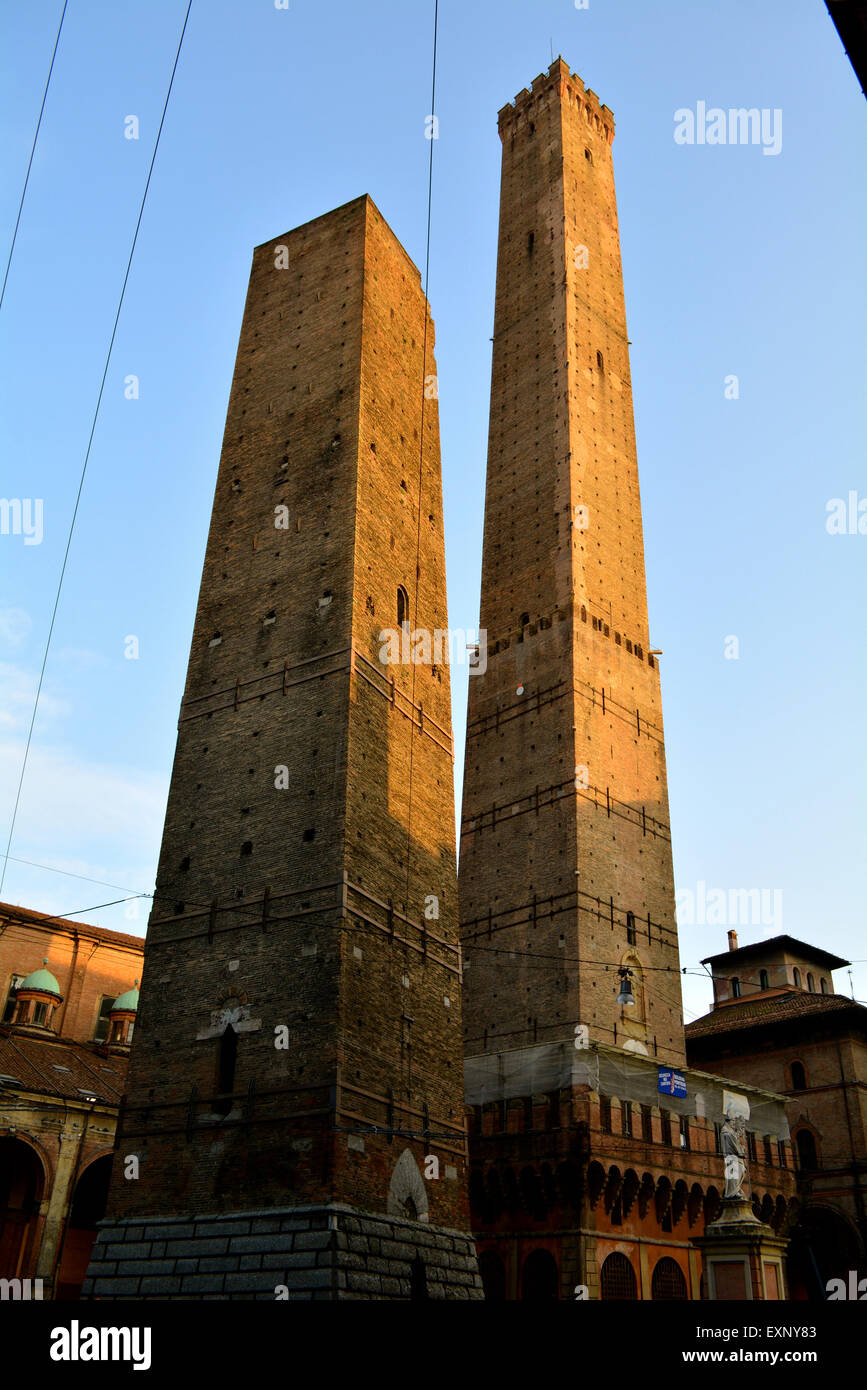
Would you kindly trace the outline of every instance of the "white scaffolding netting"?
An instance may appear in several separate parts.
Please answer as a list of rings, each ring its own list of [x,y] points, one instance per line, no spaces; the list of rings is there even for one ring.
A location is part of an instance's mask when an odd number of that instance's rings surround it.
[[[663,1108],[673,1113],[723,1123],[725,1093],[734,1093],[747,1099],[750,1112],[745,1128],[760,1136],[789,1140],[784,1097],[739,1082],[687,1068],[676,1068],[686,1085],[686,1096],[659,1091],[659,1070],[670,1072],[670,1068],[647,1056],[593,1042],[578,1051],[571,1041],[563,1041],[465,1058],[465,1100],[469,1105],[482,1105],[522,1097],[546,1094],[558,1089],[584,1086],[610,1098]]]

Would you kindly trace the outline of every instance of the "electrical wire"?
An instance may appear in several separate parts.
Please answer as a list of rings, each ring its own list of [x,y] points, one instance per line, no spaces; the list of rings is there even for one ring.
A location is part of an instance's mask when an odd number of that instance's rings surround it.
[[[12,258],[15,247],[26,194],[28,188],[30,175],[55,61],[68,2],[64,0],[63,7],[54,45],[29,158],[7,261],[0,294],[0,309],[4,299]]]
[[[98,393],[69,529],[47,637],[36,692],[13,809],[10,827],[0,877],[0,893],[2,893],[29,755],[37,712],[72,541],[116,335],[153,171],[192,4],[189,0],[167,90],[124,275]]]

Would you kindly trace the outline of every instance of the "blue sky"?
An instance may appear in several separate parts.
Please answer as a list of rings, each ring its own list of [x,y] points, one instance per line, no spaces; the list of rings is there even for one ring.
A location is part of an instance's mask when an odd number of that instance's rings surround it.
[[[860,961],[865,942],[864,536],[827,533],[827,502],[864,496],[864,99],[822,1],[593,0],[581,11],[569,0],[441,0],[430,288],[437,334],[451,626],[477,622],[499,182],[496,112],[560,53],[616,115],[615,164],[632,357],[652,636],[660,648],[677,890],[756,888],[783,894],[779,928]],[[195,0],[133,264],[56,625],[11,854],[138,891],[152,888],[195,603],[252,246],[368,191],[419,266],[424,263],[432,4],[291,1],[287,12],[267,0]],[[0,534],[0,835],[5,846],[24,738],[112,320],[185,6],[180,0],[129,6],[70,0],[0,322],[0,496],[45,499],[42,544]],[[15,2],[0,14],[5,69],[0,115],[4,162],[0,246],[5,261],[61,4]],[[697,104],[782,110],[782,151],[675,144],[673,112]],[[91,909],[121,893],[13,861],[2,896],[55,914]],[[681,926],[683,964],[725,948],[724,925]],[[123,906],[79,914],[106,927],[144,931],[146,905],[134,921]],[[687,1019],[709,1007],[707,983],[685,977]],[[455,669],[453,710],[459,747],[465,719],[466,673]],[[857,997],[867,999],[867,965],[854,970]],[[124,139],[124,118],[139,116],[140,140]],[[124,399],[126,375],[140,377],[140,399]],[[724,398],[725,376],[739,376],[739,400]],[[742,944],[777,929],[741,926]],[[123,658],[128,635],[139,637],[140,659]],[[739,638],[739,659],[724,656],[729,637]]]

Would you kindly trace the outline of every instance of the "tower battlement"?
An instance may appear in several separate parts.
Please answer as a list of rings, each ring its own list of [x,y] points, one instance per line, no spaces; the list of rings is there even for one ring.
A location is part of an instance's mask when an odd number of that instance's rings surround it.
[[[586,88],[580,76],[572,71],[562,57],[558,57],[548,70],[534,78],[530,89],[525,88],[515,96],[514,102],[506,105],[498,113],[498,126],[501,138],[508,132],[513,135],[533,122],[533,114],[549,102],[553,93],[559,93],[564,102],[574,104],[610,145],[613,141],[615,128],[613,112],[599,100],[595,92]]]

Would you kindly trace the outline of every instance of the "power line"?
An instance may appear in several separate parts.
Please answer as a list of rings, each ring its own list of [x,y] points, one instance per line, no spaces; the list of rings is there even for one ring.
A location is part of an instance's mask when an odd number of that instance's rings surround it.
[[[0,894],[3,887],[20,801],[21,794],[46,667],[83,488],[119,321],[150,184],[192,3],[188,0],[187,8],[171,73],[125,271],[107,352],[68,534],[29,727],[0,878]]]
[[[31,149],[14,228],[0,295],[0,308],[2,306],[18,232],[34,156],[54,65],[68,2],[64,0],[63,8],[56,36]]]

